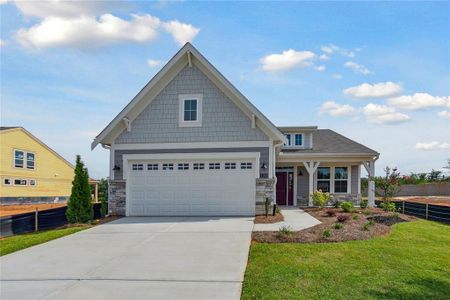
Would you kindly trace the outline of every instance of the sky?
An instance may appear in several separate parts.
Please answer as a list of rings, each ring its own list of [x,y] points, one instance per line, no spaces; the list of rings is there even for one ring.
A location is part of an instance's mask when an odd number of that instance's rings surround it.
[[[441,169],[450,157],[450,2],[174,2],[88,1],[78,2],[46,1],[22,2],[0,0],[1,29],[0,34],[1,97],[0,114],[2,126],[23,126],[72,163],[80,153],[93,178],[106,177],[109,172],[109,151],[99,147],[92,151],[89,146],[95,137],[186,42],[190,42],[262,112],[276,125],[316,125],[320,128],[330,128],[379,152],[380,157],[375,166],[379,175],[385,166],[396,166],[402,174]]]

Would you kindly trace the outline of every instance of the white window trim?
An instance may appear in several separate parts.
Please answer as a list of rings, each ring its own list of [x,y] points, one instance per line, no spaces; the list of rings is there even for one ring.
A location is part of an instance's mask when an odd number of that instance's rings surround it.
[[[179,127],[201,127],[202,125],[202,105],[203,95],[201,94],[181,94],[177,97],[179,97]],[[185,100],[197,100],[197,120],[195,121],[185,121],[184,118],[184,104]]]
[[[36,162],[36,153],[32,151],[28,151],[19,149],[13,149],[13,156],[12,158],[13,168],[18,169],[22,169],[30,171],[35,171],[37,163]],[[15,152],[18,151],[19,151],[24,153],[23,162],[23,166],[21,167],[17,167],[15,164]],[[34,166],[32,169],[28,168],[27,167],[27,157],[28,153],[33,154],[34,156]]]
[[[285,136],[289,135],[290,137],[290,144],[286,144],[282,146],[284,147],[291,148],[304,148],[305,146],[304,147],[305,138],[305,134],[302,132],[290,132],[288,133],[284,133]],[[299,134],[302,136],[302,144],[300,145],[295,145],[295,135],[296,135]]]
[[[352,170],[351,169],[351,165],[336,165],[334,166],[324,165],[320,164],[319,168],[330,168],[330,194],[342,195],[351,194],[351,174]],[[334,179],[335,173],[335,168],[337,167],[346,167],[347,169],[348,175],[346,180],[347,182],[347,192],[341,193],[343,192],[335,192],[335,177]],[[316,171],[314,175],[314,190],[317,190],[317,184],[318,180],[317,176],[318,172]],[[322,180],[325,181],[327,180]]]

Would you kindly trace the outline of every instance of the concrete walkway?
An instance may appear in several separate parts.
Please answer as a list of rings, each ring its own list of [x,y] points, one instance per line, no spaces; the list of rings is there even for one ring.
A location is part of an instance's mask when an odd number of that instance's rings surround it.
[[[254,218],[190,218],[186,217],[154,218],[125,218],[1,257],[0,262],[1,279],[0,286],[0,299],[167,299],[239,299],[247,260]]]
[[[280,207],[282,215],[284,216],[284,221],[276,223],[268,224],[255,224],[253,230],[254,231],[277,231],[284,226],[289,227],[293,231],[299,231],[316,225],[321,223],[321,222],[309,214],[302,210],[296,207]]]

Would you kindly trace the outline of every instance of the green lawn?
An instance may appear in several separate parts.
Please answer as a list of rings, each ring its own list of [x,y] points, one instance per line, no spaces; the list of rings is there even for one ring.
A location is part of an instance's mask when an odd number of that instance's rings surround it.
[[[58,229],[38,232],[13,236],[5,238],[0,241],[0,256],[1,256],[20,250],[36,245],[55,239],[86,229],[93,226],[88,225],[84,225],[86,226],[81,226]]]
[[[243,287],[243,299],[449,299],[450,293],[450,226],[428,221],[394,224],[392,233],[388,236],[379,237],[371,240],[323,244],[266,244],[258,243],[252,245]]]

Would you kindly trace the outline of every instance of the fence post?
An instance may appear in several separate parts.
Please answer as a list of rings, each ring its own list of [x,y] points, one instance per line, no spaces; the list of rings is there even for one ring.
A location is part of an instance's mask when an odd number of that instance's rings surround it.
[[[38,223],[38,209],[36,206],[35,211],[35,232],[38,231],[39,224]]]
[[[426,209],[425,216],[428,221],[428,203],[426,203]]]
[[[403,199],[403,203],[402,208],[403,214],[405,214],[405,202]]]

